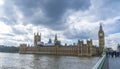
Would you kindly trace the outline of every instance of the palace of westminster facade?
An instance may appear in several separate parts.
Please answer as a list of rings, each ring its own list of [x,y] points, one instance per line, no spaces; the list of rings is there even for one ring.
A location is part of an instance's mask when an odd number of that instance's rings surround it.
[[[100,55],[103,51],[104,46],[105,42],[104,36],[104,32],[102,28],[102,26],[101,24],[98,32],[99,47],[94,46],[92,40],[91,38],[91,40],[87,40],[87,42],[85,45],[83,41],[79,40],[78,41],[77,45],[73,44],[75,45],[68,45],[68,47],[66,43],[64,46],[61,45],[59,39],[58,41],[57,35],[55,35],[54,44],[51,44],[51,40],[50,38],[48,44],[45,44],[41,42],[41,33],[40,36],[37,32],[37,34],[34,34],[34,47],[30,47],[26,45],[28,44],[20,44],[20,48],[19,53],[24,54],[28,54],[26,53],[33,54],[44,54],[59,55],[66,55],[81,56],[93,56]]]

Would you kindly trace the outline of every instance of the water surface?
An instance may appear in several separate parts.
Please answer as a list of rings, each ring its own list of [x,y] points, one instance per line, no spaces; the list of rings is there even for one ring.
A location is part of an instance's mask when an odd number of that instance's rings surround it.
[[[90,69],[95,65],[99,58],[97,57],[86,57],[70,56],[63,56],[47,55],[41,55],[27,54],[11,53],[0,53],[0,69]]]

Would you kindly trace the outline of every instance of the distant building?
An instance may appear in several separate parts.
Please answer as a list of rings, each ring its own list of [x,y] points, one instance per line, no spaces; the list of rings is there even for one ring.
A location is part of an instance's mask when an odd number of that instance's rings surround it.
[[[54,42],[53,44],[51,39],[49,39],[48,43],[41,42],[41,34],[37,34],[39,33],[36,34],[38,35],[34,34],[34,47],[30,48],[26,46],[28,45],[24,44],[20,44],[20,53],[41,53],[43,52],[48,54],[59,55],[69,55],[84,56],[96,56],[94,55],[102,54],[105,42],[104,37],[104,32],[101,24],[98,32],[99,47],[97,47],[94,45],[93,44],[92,39],[86,41],[88,42],[85,44],[84,44],[83,40],[78,40],[77,44],[73,43],[73,45],[67,45],[67,44],[66,42],[64,46],[61,45],[61,41],[58,40],[57,35],[56,33],[55,35]]]
[[[48,42],[48,43],[52,43],[51,37]]]
[[[44,46],[44,42],[42,42],[38,41],[36,45],[40,46]]]
[[[117,49],[120,53],[120,44],[118,44]]]

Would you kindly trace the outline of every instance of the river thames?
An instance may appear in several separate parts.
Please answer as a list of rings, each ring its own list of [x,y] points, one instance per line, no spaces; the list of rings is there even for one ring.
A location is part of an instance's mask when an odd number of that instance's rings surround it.
[[[63,56],[47,55],[41,55],[27,54],[11,53],[1,53],[0,51],[0,69],[90,69],[96,64],[99,59],[98,57],[86,57],[70,56]]]

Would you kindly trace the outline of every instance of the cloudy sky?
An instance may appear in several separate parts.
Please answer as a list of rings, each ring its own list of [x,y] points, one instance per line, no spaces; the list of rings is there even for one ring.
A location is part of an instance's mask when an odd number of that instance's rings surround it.
[[[94,43],[94,45],[98,45],[98,36],[99,24],[102,23],[105,32],[106,46],[107,47],[111,47],[115,49],[118,43],[120,43],[120,6],[120,0],[0,0],[0,44],[3,45],[7,45],[12,46],[10,45],[19,46],[20,43],[28,43],[33,44],[33,38],[34,32],[41,32],[42,34],[42,41],[47,42],[48,40],[48,38],[52,38],[52,40],[54,39],[54,35],[57,33],[59,38],[62,42],[62,44],[67,43],[72,44],[73,42],[77,42],[78,39],[82,40],[89,39],[93,39]]]

